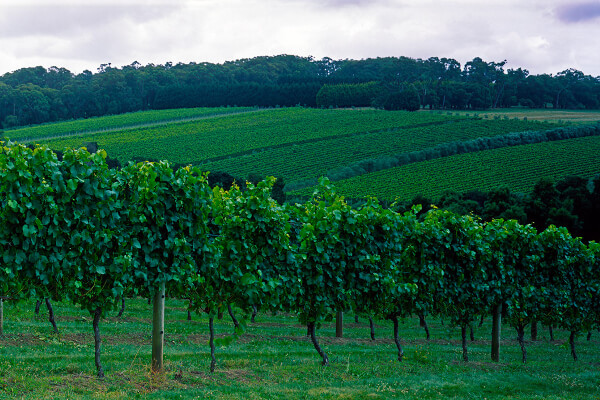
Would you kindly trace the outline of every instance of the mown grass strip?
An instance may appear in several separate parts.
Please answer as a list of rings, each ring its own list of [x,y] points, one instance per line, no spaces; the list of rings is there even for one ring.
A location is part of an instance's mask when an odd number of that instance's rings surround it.
[[[55,310],[61,335],[53,335],[45,314],[33,315],[34,302],[7,304],[5,310],[7,337],[0,339],[0,397],[8,399],[32,398],[47,399],[99,398],[170,399],[180,398],[239,399],[251,398],[322,399],[354,398],[375,399],[435,399],[439,398],[460,399],[590,399],[600,396],[600,374],[596,357],[600,349],[599,334],[595,332],[589,342],[583,336],[578,339],[581,357],[580,362],[573,362],[568,351],[568,332],[555,330],[556,340],[550,343],[546,329],[540,329],[538,341],[528,343],[530,361],[524,366],[520,361],[520,351],[513,332],[504,327],[500,363],[489,362],[489,344],[490,319],[485,319],[483,327],[475,327],[475,341],[469,342],[471,362],[461,362],[460,329],[451,329],[439,319],[428,319],[432,339],[427,341],[417,318],[409,318],[402,323],[400,332],[406,355],[402,364],[396,360],[390,322],[376,320],[376,341],[370,341],[367,319],[361,316],[357,325],[348,314],[343,338],[335,338],[335,323],[325,323],[318,332],[331,356],[331,366],[326,368],[320,366],[318,357],[294,316],[259,314],[255,324],[249,324],[248,333],[232,345],[218,349],[219,361],[215,374],[208,373],[207,318],[194,315],[192,321],[187,321],[184,301],[168,299],[166,333],[166,376],[152,377],[149,366],[151,306],[143,299],[128,299],[123,320],[112,317],[103,322],[103,356],[106,367],[106,380],[97,380],[93,360],[93,336],[87,312],[64,303],[55,303]],[[221,335],[231,332],[232,324],[227,317],[215,325]]]

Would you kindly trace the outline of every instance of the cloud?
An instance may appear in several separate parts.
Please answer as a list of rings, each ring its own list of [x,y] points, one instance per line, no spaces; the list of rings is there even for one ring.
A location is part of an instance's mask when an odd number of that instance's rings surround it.
[[[489,61],[509,60],[510,68],[524,67],[534,73],[553,73],[572,67],[593,74],[600,74],[598,53],[589,50],[597,47],[597,39],[600,35],[600,24],[581,23],[599,15],[595,7],[600,0],[491,0],[483,2],[479,0],[231,0],[88,0],[84,3],[80,0],[0,0],[0,74],[17,68],[37,65],[66,67],[72,70],[94,69],[101,63],[111,62],[115,66],[126,65],[137,59],[140,63],[217,62],[269,55],[288,54],[338,59],[401,56],[416,58],[443,57],[454,58],[463,64],[477,56]],[[560,21],[580,23],[556,23]]]
[[[57,37],[91,31],[99,27],[121,23],[126,24],[139,24],[162,18],[175,10],[177,8],[160,5],[142,7],[131,5],[93,5],[68,6],[64,5],[53,6],[45,5],[31,6],[33,5],[3,7],[0,16],[0,35],[5,38],[14,38],[28,36],[50,36]]]
[[[582,3],[568,4],[557,7],[556,12],[556,17],[561,21],[567,23],[576,23],[591,20],[600,17],[600,2],[588,2]]]

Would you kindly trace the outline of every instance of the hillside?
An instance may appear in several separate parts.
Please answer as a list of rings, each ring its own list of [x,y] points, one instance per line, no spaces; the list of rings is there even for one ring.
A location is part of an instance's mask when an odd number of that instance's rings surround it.
[[[380,199],[391,200],[399,199],[406,200],[421,195],[431,199],[439,198],[445,191],[450,190],[460,193],[474,190],[487,191],[502,185],[509,187],[512,191],[525,192],[531,191],[539,178],[548,178],[556,180],[572,175],[591,177],[600,172],[600,136],[588,137],[489,150],[440,158],[389,169],[338,181],[334,183],[339,193],[348,197],[363,197],[367,193]],[[303,190],[293,191],[292,195],[308,196],[313,192],[311,187]]]
[[[253,174],[262,176],[273,175],[284,179],[291,195],[308,195],[318,176],[329,175],[344,194],[353,197],[372,195],[387,199],[399,197],[406,199],[418,194],[433,196],[448,190],[486,189],[506,185],[515,190],[528,190],[541,177],[560,178],[570,174],[592,176],[600,171],[597,159],[599,140],[596,136],[517,146],[514,142],[515,132],[521,142],[534,143],[530,139],[570,122],[566,117],[555,123],[540,121],[544,115],[556,121],[556,114],[539,110],[534,114],[516,114],[510,110],[489,115],[468,113],[384,111],[371,109],[314,109],[294,107],[272,109],[228,108],[155,111],[45,125],[5,132],[13,140],[46,144],[57,150],[81,146],[86,142],[95,142],[122,163],[137,159],[167,159],[173,163],[200,165],[204,170],[224,172],[243,178]],[[573,120],[600,121],[600,115],[588,112],[574,113],[569,115]],[[493,147],[488,147],[489,138],[496,138]]]

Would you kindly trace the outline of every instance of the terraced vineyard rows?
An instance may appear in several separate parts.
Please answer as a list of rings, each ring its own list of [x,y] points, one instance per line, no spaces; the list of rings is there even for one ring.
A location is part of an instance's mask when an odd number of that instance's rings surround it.
[[[286,182],[317,177],[333,170],[339,169],[365,159],[372,159],[425,149],[443,143],[466,140],[534,129],[547,129],[551,125],[514,120],[506,121],[487,121],[471,119],[413,128],[387,130],[382,132],[367,132],[359,135],[336,137],[316,142],[296,144],[241,156],[202,164],[204,169],[216,171],[226,171],[236,176],[247,176],[252,173],[263,175],[275,175],[285,178]]]
[[[241,107],[233,108],[219,107],[217,108],[200,108],[144,111],[104,117],[100,117],[55,123],[21,128],[8,131],[4,134],[12,140],[27,140],[41,138],[71,136],[75,134],[83,134],[86,132],[93,132],[110,130],[133,127],[143,125],[161,123],[160,124],[178,122],[220,115],[226,115],[257,110],[252,107]]]
[[[342,194],[349,197],[362,197],[369,194],[382,199],[393,200],[397,198],[404,200],[412,198],[419,194],[432,198],[439,197],[446,189],[461,192],[478,189],[487,190],[504,185],[515,191],[529,191],[542,176],[556,180],[569,175],[592,176],[600,172],[600,136],[582,138],[496,149],[441,158],[407,165],[335,182],[337,190]],[[310,195],[313,189],[309,188],[290,193],[290,195]]]
[[[58,150],[67,147],[79,147],[84,142],[96,142],[109,153],[111,157],[124,161],[137,157],[152,159],[167,159],[175,163],[197,163],[204,160],[222,157],[235,157],[267,148],[346,135],[439,123],[464,119],[458,116],[450,117],[435,113],[388,112],[373,110],[326,110],[295,108],[269,110],[264,112],[239,114],[215,119],[175,124],[165,126],[106,133],[96,133],[72,138],[39,140]]]

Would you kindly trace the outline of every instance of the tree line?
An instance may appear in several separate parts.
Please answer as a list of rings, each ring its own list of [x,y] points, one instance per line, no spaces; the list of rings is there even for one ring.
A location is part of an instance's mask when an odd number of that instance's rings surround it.
[[[77,75],[65,68],[36,66],[6,73],[0,77],[0,123],[4,129],[18,126],[152,109],[225,106],[254,106],[269,107],[301,105],[312,107],[376,106],[389,109],[406,108],[479,109],[516,106],[542,108],[596,109],[600,108],[600,80],[571,68],[555,74],[532,75],[522,68],[505,70],[505,62],[487,62],[478,57],[462,65],[454,59],[433,57],[425,60],[405,57],[391,57],[361,60],[344,60],[280,55],[231,61],[220,64],[207,63],[149,64],[144,66],[136,62],[122,67],[114,67],[109,63],[100,65],[94,74],[88,69]]]
[[[522,331],[533,320],[570,331],[571,353],[576,360],[575,337],[600,325],[600,246],[593,241],[587,245],[564,229],[552,225],[540,232],[515,220],[495,219],[486,223],[470,215],[463,216],[436,208],[419,217],[419,206],[404,213],[382,208],[375,199],[352,208],[324,178],[312,198],[304,204],[280,205],[271,196],[274,177],[240,189],[236,184],[228,190],[209,187],[205,174],[193,167],[173,168],[166,162],[132,163],[120,169],[108,169],[104,150],[91,154],[84,149],[65,151],[61,160],[46,147],[3,146],[0,155],[0,246],[2,257],[0,280],[2,295],[14,299],[48,299],[70,301],[88,311],[93,317],[96,368],[102,378],[100,322],[103,315],[117,308],[124,296],[154,298],[155,317],[152,342],[164,340],[164,319],[158,317],[165,295],[189,300],[191,311],[208,314],[212,371],[216,365],[213,317],[233,305],[249,313],[253,308],[294,313],[304,325],[325,366],[330,362],[315,333],[320,323],[332,319],[336,312],[351,310],[360,314],[392,320],[399,361],[404,357],[398,331],[398,320],[411,315],[439,315],[462,330],[463,360],[468,361],[466,328],[483,315],[493,315],[496,327],[501,317],[517,331],[525,363],[527,355]],[[153,345],[152,369],[161,370],[162,347],[155,353]],[[498,361],[498,347],[492,348],[492,358]],[[500,343],[497,330],[492,343]]]

